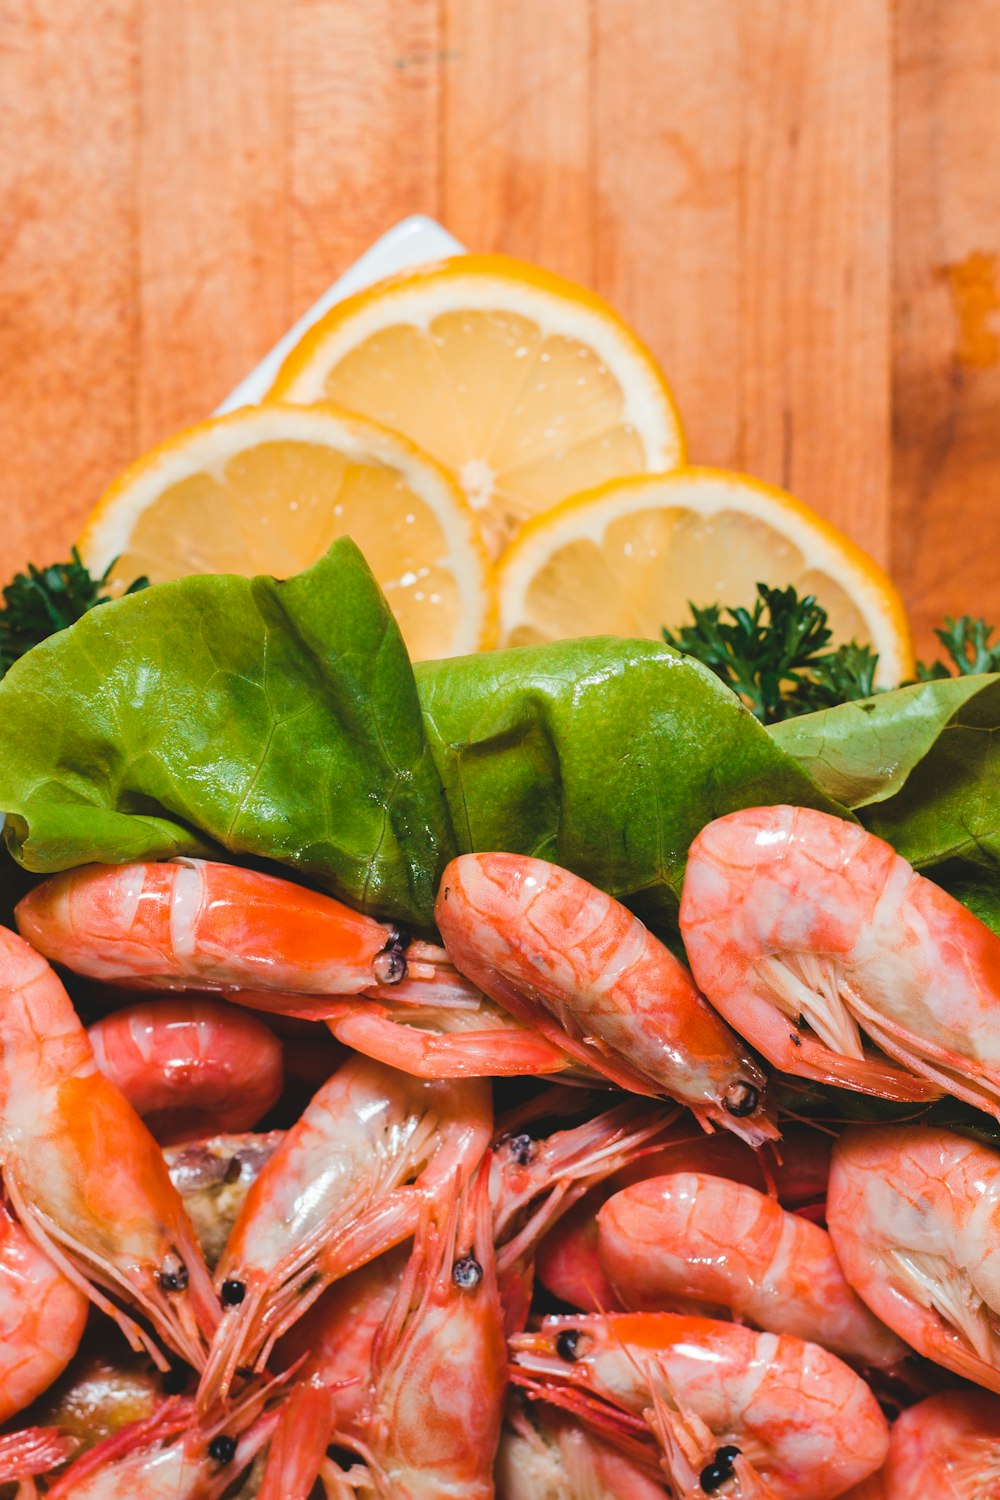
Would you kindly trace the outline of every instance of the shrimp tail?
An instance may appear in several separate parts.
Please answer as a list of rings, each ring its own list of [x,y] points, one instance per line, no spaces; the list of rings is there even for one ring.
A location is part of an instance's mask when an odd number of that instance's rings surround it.
[[[331,1032],[340,1042],[381,1062],[418,1077],[438,1078],[514,1076],[560,1072],[569,1064],[566,1052],[532,1028],[490,1029],[443,1035],[423,1031],[394,1018],[390,1010],[369,1000],[341,1000],[331,1005],[325,1018]]]
[[[289,1396],[272,1437],[266,1466],[256,1500],[307,1500],[323,1469],[335,1419],[335,1404],[332,1390],[319,1378],[299,1381]]]

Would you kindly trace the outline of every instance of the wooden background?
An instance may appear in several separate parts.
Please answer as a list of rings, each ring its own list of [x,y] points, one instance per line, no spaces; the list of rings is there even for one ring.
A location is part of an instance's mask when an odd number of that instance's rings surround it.
[[[913,611],[922,643],[944,611],[1000,615],[1000,0],[0,0],[0,433],[0,573],[65,554],[80,521],[107,481],[144,447],[208,412],[337,273],[382,230],[415,209],[434,214],[470,246],[533,258],[603,291],[651,344],[676,387],[695,460],[737,466],[787,485],[836,521],[893,570]]]

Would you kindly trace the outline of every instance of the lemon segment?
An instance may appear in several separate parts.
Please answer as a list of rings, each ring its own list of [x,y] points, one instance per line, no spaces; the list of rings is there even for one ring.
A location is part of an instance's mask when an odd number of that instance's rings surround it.
[[[684,460],[683,433],[670,390],[649,352],[604,301],[580,287],[519,261],[501,256],[461,256],[387,280],[337,305],[309,331],[286,360],[269,395],[286,402],[331,400],[408,436],[450,471],[476,511],[490,548],[496,555],[525,521],[551,508],[568,494],[630,472],[667,470]]]
[[[205,571],[286,577],[314,563],[338,536],[350,536],[360,547],[394,610],[412,657],[419,659],[459,654],[490,646],[495,638],[495,594],[491,567],[468,503],[449,475],[407,440],[368,421],[328,406],[271,406],[243,409],[185,431],[142,457],[104,494],[78,543],[85,562],[96,575],[113,563],[112,582],[117,591],[144,573],[153,583]]]
[[[659,639],[663,625],[674,630],[690,620],[690,605],[753,606],[758,581],[815,595],[828,613],[834,644],[852,640],[869,644],[880,655],[875,685],[889,687],[914,674],[912,638],[902,599],[883,570],[861,549],[788,493],[742,474],[704,468],[684,468],[665,475],[642,475],[616,480],[571,498],[526,526],[501,559],[498,570],[501,645],[525,645],[592,633]]]

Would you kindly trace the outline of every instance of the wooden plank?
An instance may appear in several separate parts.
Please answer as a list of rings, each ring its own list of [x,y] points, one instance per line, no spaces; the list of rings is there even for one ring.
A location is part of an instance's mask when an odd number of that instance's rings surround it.
[[[740,458],[740,335],[739,60],[736,17],[742,0],[599,0],[594,51],[593,140],[595,269],[597,286],[649,344],[668,375],[678,399],[693,461],[733,466]]]
[[[441,28],[438,0],[365,0],[362,6],[341,0],[291,0],[290,55],[290,290],[293,313],[298,314],[374,239],[406,214],[439,212],[439,72],[441,64]]]
[[[6,438],[0,483],[0,575],[4,579],[29,560],[42,563],[65,555],[92,500],[130,453],[133,442],[134,316],[133,128],[135,53],[132,0],[49,0],[45,7],[4,0],[0,7],[0,94],[4,101],[4,148],[0,155],[0,368],[0,427]]]
[[[591,145],[588,102],[592,43],[588,0],[559,0],[559,4],[541,5],[534,0],[445,0],[442,209],[445,225],[473,250],[512,253],[587,283],[591,282],[594,211],[590,174]]]
[[[809,5],[788,5],[785,0],[757,0],[737,6],[742,68],[742,351],[743,463],[753,473],[788,487],[834,521],[884,563],[889,552],[890,344],[890,0],[812,0]]]
[[[936,649],[931,629],[947,614],[973,613],[1000,622],[1000,572],[995,564],[1000,492],[1000,227],[996,210],[1000,197],[1000,19],[992,0],[901,0],[897,21],[894,388],[895,410],[892,563],[912,609],[922,650]]]
[[[138,181],[141,323],[138,399],[138,445],[145,448],[178,428],[205,417],[283,333],[290,320],[286,279],[286,137],[283,0],[144,0],[141,30],[141,155]]]

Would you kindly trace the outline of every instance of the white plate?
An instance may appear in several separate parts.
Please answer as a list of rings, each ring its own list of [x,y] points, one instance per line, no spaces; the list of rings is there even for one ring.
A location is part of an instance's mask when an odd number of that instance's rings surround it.
[[[379,239],[335,281],[219,406],[215,415],[260,402],[266,394],[287,354],[301,338],[305,331],[336,303],[386,276],[432,261],[464,252],[466,248],[433,219],[423,215],[414,215],[397,224]]]

